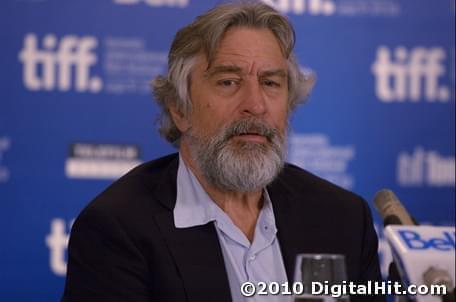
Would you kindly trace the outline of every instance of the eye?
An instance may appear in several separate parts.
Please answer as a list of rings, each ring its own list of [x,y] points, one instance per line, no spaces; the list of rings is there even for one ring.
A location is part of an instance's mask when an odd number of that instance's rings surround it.
[[[263,81],[263,85],[270,87],[281,87],[281,84],[278,82],[272,80],[266,79],[264,80]]]
[[[225,79],[217,81],[217,85],[219,86],[226,87],[233,87],[238,85],[240,81],[239,80],[231,79]]]

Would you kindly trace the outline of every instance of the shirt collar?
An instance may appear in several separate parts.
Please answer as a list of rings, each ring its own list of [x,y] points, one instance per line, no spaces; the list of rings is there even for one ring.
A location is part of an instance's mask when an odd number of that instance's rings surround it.
[[[214,210],[213,207],[216,206],[204,190],[197,179],[184,162],[181,155],[179,153],[179,162],[177,174],[177,188],[176,203],[173,211],[174,217],[174,221],[176,228],[184,228],[207,224],[209,222],[215,220]]]

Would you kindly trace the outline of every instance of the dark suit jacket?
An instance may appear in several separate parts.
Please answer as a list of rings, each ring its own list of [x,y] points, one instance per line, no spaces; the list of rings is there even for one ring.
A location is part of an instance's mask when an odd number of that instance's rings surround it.
[[[178,163],[177,155],[173,154],[142,165],[134,169],[113,184],[86,207],[78,217],[72,228],[69,249],[68,269],[63,301],[174,301],[203,302],[208,301],[227,302],[232,300],[220,245],[213,223],[195,227],[180,229],[174,227],[173,213],[176,197],[176,182]],[[295,256],[300,253],[335,253],[345,255],[349,280],[357,282],[380,279],[377,251],[377,240],[368,206],[361,198],[321,179],[295,166],[287,165],[281,174],[268,188],[273,205],[279,241],[288,279],[293,280]]]

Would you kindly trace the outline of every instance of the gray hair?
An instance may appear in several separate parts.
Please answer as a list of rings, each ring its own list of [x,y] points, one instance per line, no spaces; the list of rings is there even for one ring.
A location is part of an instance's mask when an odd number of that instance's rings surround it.
[[[306,100],[315,81],[314,75],[302,73],[292,51],[295,43],[295,32],[289,21],[277,11],[266,4],[251,1],[249,2],[225,4],[216,7],[195,19],[195,21],[181,29],[176,34],[168,54],[168,75],[158,75],[152,82],[154,98],[162,109],[159,121],[159,133],[175,146],[179,146],[181,135],[172,118],[169,111],[170,106],[175,107],[180,113],[185,114],[189,113],[191,108],[191,102],[189,94],[189,89],[191,81],[191,72],[198,55],[203,52],[210,66],[218,46],[227,30],[233,27],[265,28],[270,30],[276,37],[282,52],[288,63],[288,106],[289,112],[293,111],[298,104],[302,103]]]

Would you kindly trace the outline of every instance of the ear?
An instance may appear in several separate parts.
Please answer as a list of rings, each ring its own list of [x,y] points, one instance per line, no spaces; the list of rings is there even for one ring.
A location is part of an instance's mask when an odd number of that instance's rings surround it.
[[[171,105],[169,108],[169,111],[171,115],[171,117],[177,127],[181,133],[185,133],[190,127],[190,123],[187,116],[184,113],[177,109],[175,105]]]

